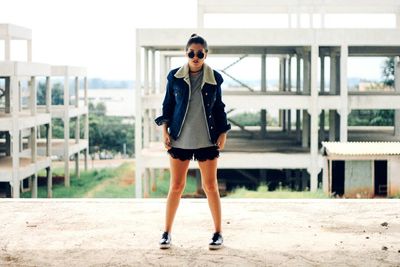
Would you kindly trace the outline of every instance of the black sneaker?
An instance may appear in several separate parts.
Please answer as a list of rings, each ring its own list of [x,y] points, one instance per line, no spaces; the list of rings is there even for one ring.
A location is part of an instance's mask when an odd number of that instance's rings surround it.
[[[166,232],[163,232],[161,239],[159,242],[159,247],[162,249],[170,248],[171,244],[171,234],[165,231]]]
[[[223,239],[222,235],[218,232],[215,232],[209,242],[209,249],[212,250],[218,249],[222,247],[223,245]]]

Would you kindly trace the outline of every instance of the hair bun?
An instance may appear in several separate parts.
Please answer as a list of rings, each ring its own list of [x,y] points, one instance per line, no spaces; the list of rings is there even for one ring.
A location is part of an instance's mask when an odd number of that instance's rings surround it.
[[[191,38],[198,35],[196,33],[195,34],[194,32],[191,36]]]

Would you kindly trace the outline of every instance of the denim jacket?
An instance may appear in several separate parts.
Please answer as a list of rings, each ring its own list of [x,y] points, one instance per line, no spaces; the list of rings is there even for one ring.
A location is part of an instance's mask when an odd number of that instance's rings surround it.
[[[177,140],[180,135],[188,109],[188,102],[191,91],[190,87],[189,66],[187,62],[183,67],[172,69],[167,76],[167,82],[165,96],[162,105],[162,115],[155,119],[155,123],[159,126],[166,122],[171,138]],[[224,109],[225,105],[222,101],[221,85],[223,81],[222,75],[203,62],[203,80],[201,88],[202,97],[203,101],[204,113],[206,119],[209,138],[212,143],[216,144],[218,138],[221,133],[227,132],[231,129],[231,125],[227,121],[227,116]]]

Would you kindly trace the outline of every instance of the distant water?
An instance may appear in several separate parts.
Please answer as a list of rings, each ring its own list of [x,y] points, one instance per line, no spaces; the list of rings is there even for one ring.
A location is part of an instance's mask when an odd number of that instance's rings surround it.
[[[89,102],[92,102],[94,104],[101,102],[105,103],[106,107],[106,115],[112,116],[131,117],[135,115],[135,90],[130,88],[124,89],[117,88],[119,89],[89,89],[88,94]],[[83,92],[80,92],[81,100],[82,101]]]

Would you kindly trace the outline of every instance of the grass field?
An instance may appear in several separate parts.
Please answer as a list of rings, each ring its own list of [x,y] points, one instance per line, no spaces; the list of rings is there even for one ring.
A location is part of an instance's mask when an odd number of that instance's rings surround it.
[[[53,198],[80,198],[84,197],[95,198],[131,198],[135,197],[135,177],[134,179],[135,169],[134,164],[125,163],[116,168],[105,168],[96,170],[82,171],[79,179],[73,173],[70,178],[70,182],[71,186],[68,188],[64,186],[63,174],[64,172],[63,168],[53,169]],[[164,172],[163,175],[157,178],[154,184],[150,185],[151,189],[149,198],[159,198],[167,196],[169,185],[169,172]],[[196,179],[190,175],[187,180],[186,186],[184,194],[190,194],[196,192]],[[47,192],[46,179],[39,178],[38,195],[39,198],[47,198]],[[21,198],[31,198],[31,192],[25,192],[21,194]],[[44,172],[38,175],[44,177]]]
[[[262,184],[255,190],[248,190],[243,187],[236,188],[233,192],[228,193],[227,198],[286,198],[330,198],[323,193],[320,189],[315,192],[305,191],[293,191],[287,188],[282,187],[277,190],[273,191],[268,191],[268,185]]]
[[[77,178],[75,175],[71,175],[71,185],[68,189],[64,186],[63,173],[63,168],[53,170],[53,198],[60,198],[135,198],[135,165],[131,163],[125,163],[115,168],[106,168],[81,172],[81,177]],[[280,198],[284,199],[293,198],[329,198],[320,189],[315,192],[305,191],[301,192],[297,191],[293,191],[287,188],[280,188],[274,191],[269,191],[267,185],[262,184],[255,190],[249,190],[243,187],[239,187],[226,194],[225,198]],[[153,183],[149,184],[149,195],[143,197],[158,198],[163,198],[168,195],[169,185],[169,171],[155,173],[157,177]],[[189,175],[187,179],[183,196],[188,197],[196,195],[196,181],[195,177]],[[39,179],[38,198],[47,198],[46,178]],[[21,194],[21,198],[31,198],[31,192],[25,192]],[[44,172],[39,175],[44,177]],[[400,195],[395,197],[400,199]]]

